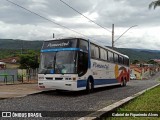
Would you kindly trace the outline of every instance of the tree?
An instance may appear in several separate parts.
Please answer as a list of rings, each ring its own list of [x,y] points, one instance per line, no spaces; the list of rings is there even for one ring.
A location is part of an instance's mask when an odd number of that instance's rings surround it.
[[[146,63],[151,64],[157,65],[158,63],[157,62],[153,60],[150,60]]]
[[[20,55],[20,68],[22,69],[26,69],[30,68],[35,69],[39,67],[38,54],[31,50],[26,54],[24,54]]]
[[[138,64],[140,62],[137,60],[135,60],[131,63],[134,64]]]
[[[153,6],[154,10],[157,6],[160,6],[160,0],[157,0],[152,2],[149,4],[149,8],[150,10]]]

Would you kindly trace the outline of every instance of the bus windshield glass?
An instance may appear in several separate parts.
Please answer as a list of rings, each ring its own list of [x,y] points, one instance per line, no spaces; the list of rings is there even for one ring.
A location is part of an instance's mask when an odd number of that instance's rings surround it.
[[[42,53],[41,56],[41,60],[39,73],[42,74],[72,74],[76,73],[76,58],[75,54],[76,56],[76,51],[58,51],[56,52],[50,52]]]

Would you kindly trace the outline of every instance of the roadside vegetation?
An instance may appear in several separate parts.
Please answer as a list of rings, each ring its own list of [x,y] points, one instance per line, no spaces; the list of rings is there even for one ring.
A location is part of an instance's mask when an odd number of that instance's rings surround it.
[[[157,113],[159,112],[160,114],[160,85],[158,86],[157,87],[150,90],[146,92],[142,95],[137,98],[136,98],[132,101],[131,101],[127,104],[123,106],[117,110],[117,113],[122,113],[126,111],[126,112],[130,112],[139,111],[137,112],[143,111],[147,111],[145,112],[150,111],[148,112],[152,113],[151,111],[157,112]],[[160,118],[158,117],[113,117],[111,118],[107,118],[107,120],[149,120],[154,119],[152,120],[157,120]]]
[[[40,51],[41,50],[35,50],[31,49],[33,50],[25,49],[21,50],[5,49],[0,49],[0,60],[3,59],[1,60],[6,59],[12,57],[17,57],[19,58],[18,62],[20,65],[19,69],[20,68],[22,69],[26,69],[30,68],[34,69],[39,67]]]
[[[20,68],[23,69],[29,69],[30,68],[35,69],[39,67],[39,61],[40,57],[39,59],[40,53],[32,50],[29,50],[27,53],[19,55],[20,57],[20,62],[19,60],[20,66]]]
[[[160,82],[160,78],[159,78],[156,80]]]

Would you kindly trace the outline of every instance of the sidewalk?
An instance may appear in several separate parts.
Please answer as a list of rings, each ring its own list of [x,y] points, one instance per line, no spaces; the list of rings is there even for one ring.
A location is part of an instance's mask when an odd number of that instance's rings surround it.
[[[14,84],[12,85],[4,85],[0,86],[0,99],[11,98],[18,97],[22,97],[26,96],[30,94],[33,94],[38,93],[44,91],[44,90],[39,89],[37,84]]]

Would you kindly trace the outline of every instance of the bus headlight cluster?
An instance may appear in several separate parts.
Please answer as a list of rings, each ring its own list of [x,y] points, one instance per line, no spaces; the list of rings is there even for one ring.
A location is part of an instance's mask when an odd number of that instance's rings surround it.
[[[71,80],[71,78],[65,78],[65,80]]]
[[[39,80],[44,80],[44,77],[38,77]]]
[[[65,78],[65,80],[76,80],[76,77],[72,77],[74,78]]]

